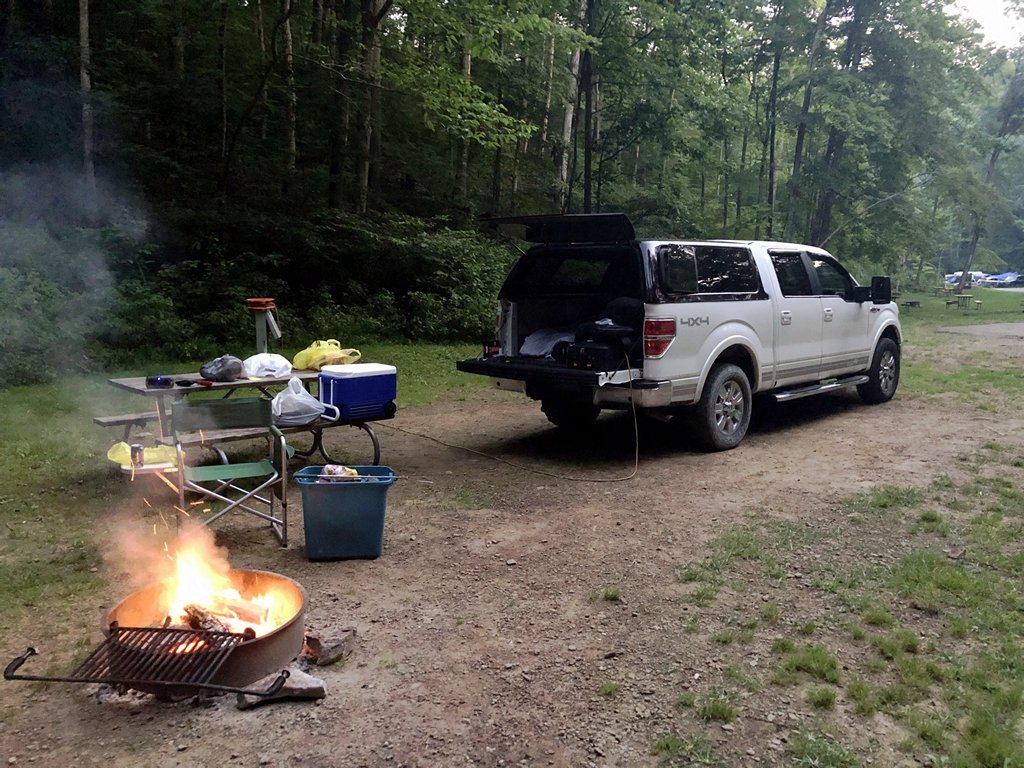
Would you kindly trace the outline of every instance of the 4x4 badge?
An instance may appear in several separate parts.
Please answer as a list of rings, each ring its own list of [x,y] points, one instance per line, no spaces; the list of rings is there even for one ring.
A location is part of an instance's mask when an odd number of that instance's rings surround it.
[[[680,318],[680,325],[682,326],[693,327],[703,325],[709,325],[709,315],[704,317],[698,317]]]

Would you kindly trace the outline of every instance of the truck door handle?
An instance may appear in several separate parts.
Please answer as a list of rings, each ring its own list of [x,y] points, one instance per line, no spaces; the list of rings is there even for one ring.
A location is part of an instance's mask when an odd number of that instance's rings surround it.
[[[833,322],[833,310],[830,308],[824,308],[824,322]]]
[[[782,310],[780,314],[781,325],[791,325],[792,321],[792,315],[791,311],[787,310]]]

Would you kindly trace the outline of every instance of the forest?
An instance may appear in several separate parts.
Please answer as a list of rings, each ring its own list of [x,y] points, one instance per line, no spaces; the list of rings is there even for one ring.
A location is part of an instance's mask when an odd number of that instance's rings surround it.
[[[354,347],[363,339],[481,341],[493,328],[494,296],[516,250],[479,229],[480,217],[532,213],[625,211],[643,236],[768,239],[819,244],[841,257],[860,279],[882,272],[905,288],[930,286],[953,270],[1024,271],[1024,160],[1016,150],[1024,130],[1024,79],[1020,51],[987,46],[976,27],[935,0],[709,0],[0,0],[0,299],[5,332],[0,337],[0,386],[35,381],[56,348],[69,369],[124,365],[143,358],[204,359],[253,334],[244,298],[275,296],[283,324],[301,338],[332,337]]]

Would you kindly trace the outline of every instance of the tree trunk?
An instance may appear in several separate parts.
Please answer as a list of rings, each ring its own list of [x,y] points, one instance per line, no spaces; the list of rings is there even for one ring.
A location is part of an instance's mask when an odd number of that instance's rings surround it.
[[[291,181],[295,173],[297,165],[297,127],[296,123],[297,103],[297,96],[294,71],[294,51],[290,20],[292,0],[281,0],[281,13],[285,20],[282,28],[284,41],[284,53],[286,72],[285,124],[286,124],[284,177],[282,183],[282,196],[287,197],[290,189]]]
[[[809,235],[810,242],[817,245],[826,241],[829,237],[832,211],[837,195],[836,189],[838,170],[842,161],[846,134],[842,129],[833,126],[830,130],[829,139],[825,155],[825,171],[824,176],[827,185],[820,197]],[[859,71],[864,45],[863,39],[870,15],[875,6],[856,3],[854,7],[854,13],[840,67],[851,75],[855,75]]]
[[[922,247],[921,256],[918,264],[913,283],[915,289],[919,290],[921,277],[926,259],[928,251],[923,242]],[[933,209],[931,219],[931,231],[936,233],[937,212],[940,200],[940,198],[937,194],[933,203]]]
[[[312,0],[312,20],[310,32],[311,44],[319,46],[324,42],[325,12],[325,4],[324,0]]]
[[[773,59],[771,82],[767,114],[768,144],[767,210],[766,231],[766,238],[771,239],[773,235],[773,229],[775,209],[776,179],[777,170],[776,157],[777,98],[778,82],[781,59],[781,44],[778,43]]]
[[[830,14],[833,0],[827,0],[818,18],[808,55],[807,72],[802,105],[797,127],[791,176],[789,182],[786,223],[784,229],[784,235],[791,238],[796,212],[796,202],[800,196],[801,188],[800,174],[801,172],[808,118],[812,101],[813,79],[816,55],[819,48],[825,25]]]
[[[220,0],[220,9],[218,29],[218,57],[219,71],[218,84],[221,118],[220,157],[222,162],[226,154],[227,148],[227,95],[226,72],[227,65],[226,46],[226,32],[228,8],[227,0]]]
[[[343,73],[346,63],[352,54],[354,43],[349,25],[354,19],[354,0],[336,0],[335,7],[336,26],[333,107],[332,123],[330,129],[329,162],[329,173],[327,207],[333,210],[342,209],[344,199],[343,190],[343,159],[348,143],[348,135],[350,116],[350,102],[348,85]]]
[[[541,144],[546,144],[548,140],[548,135],[550,120],[550,114],[552,102],[554,71],[555,49],[555,39],[553,34],[550,39],[547,60],[546,89],[543,115],[540,133],[539,137]]]
[[[379,25],[390,8],[391,0],[361,0],[362,38],[364,56],[362,69],[365,88],[362,129],[361,162],[359,177],[359,196],[358,209],[361,214],[368,210],[369,190],[377,188],[379,181],[379,164],[382,146],[379,134],[381,99],[380,63],[381,57],[379,34]]]
[[[560,210],[564,212],[568,211],[570,196],[569,173],[570,151],[575,120],[575,106],[579,96],[580,85],[579,81],[582,52],[578,49],[572,53],[569,65],[570,81],[566,99],[564,104],[559,166],[559,198]],[[578,0],[577,13],[577,19],[580,27],[584,27],[586,16],[586,0]]]
[[[89,26],[89,0],[79,0],[80,66],[80,85],[81,93],[83,168],[85,199],[85,208],[84,212],[87,226],[97,225],[98,216],[97,209],[97,195],[93,156],[94,146],[94,126],[91,96],[91,56]]]
[[[592,186],[593,180],[592,173],[594,140],[593,131],[593,99],[592,76],[592,53],[588,50],[583,53],[581,68],[581,80],[580,87],[584,96],[584,125],[583,129],[584,139],[583,201],[583,212],[589,214],[592,210]]]
[[[470,144],[469,139],[462,139],[459,146],[459,157],[457,169],[456,187],[457,195],[457,207],[468,217],[469,209],[468,168]],[[472,56],[468,50],[464,50],[461,59],[461,71],[467,82],[472,80]]]
[[[727,237],[728,222],[730,183],[730,177],[728,172],[729,152],[729,143],[727,137],[723,137],[721,141],[722,184],[721,195],[722,214],[721,229],[721,233],[723,238]]]
[[[264,25],[264,21],[262,5],[262,0],[254,0],[255,14],[255,22],[260,54],[260,61],[261,67],[265,66],[267,59],[267,48]],[[263,111],[260,123],[260,135],[261,139],[266,139],[267,131],[267,123],[268,103],[266,86],[261,89],[260,100],[263,106]]]

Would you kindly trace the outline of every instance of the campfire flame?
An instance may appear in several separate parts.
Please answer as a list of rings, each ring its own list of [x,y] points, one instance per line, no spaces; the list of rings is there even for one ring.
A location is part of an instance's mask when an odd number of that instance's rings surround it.
[[[173,572],[165,581],[161,604],[170,626],[190,626],[195,629],[220,630],[241,633],[250,628],[258,636],[263,636],[292,617],[284,614],[292,608],[289,600],[282,600],[272,591],[254,595],[242,595],[229,577],[230,568],[223,550],[217,548],[207,529],[197,528],[167,548],[167,555],[173,564]]]

